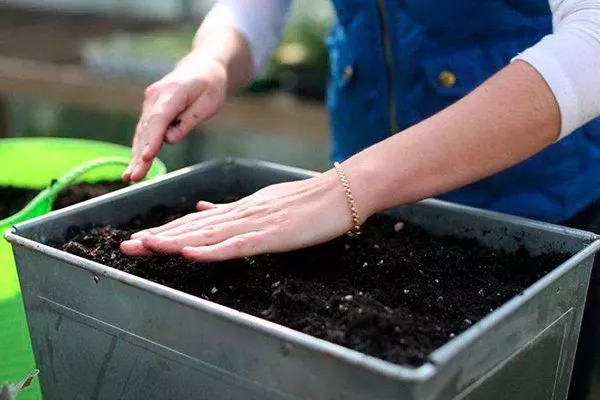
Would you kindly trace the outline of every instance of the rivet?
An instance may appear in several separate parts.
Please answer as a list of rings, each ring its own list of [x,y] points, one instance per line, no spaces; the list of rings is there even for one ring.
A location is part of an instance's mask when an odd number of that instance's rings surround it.
[[[446,88],[450,88],[453,87],[456,83],[457,79],[455,74],[447,70],[443,70],[438,76],[438,80],[441,85]]]
[[[343,68],[342,75],[345,80],[349,80],[353,75],[354,74],[354,70],[353,66],[349,65]]]

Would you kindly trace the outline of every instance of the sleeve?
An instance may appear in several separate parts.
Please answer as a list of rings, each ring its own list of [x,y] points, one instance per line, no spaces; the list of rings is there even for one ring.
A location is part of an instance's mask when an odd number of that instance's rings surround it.
[[[566,136],[579,127],[600,115],[600,0],[549,0],[553,16],[553,33],[545,37],[541,41],[513,58],[522,60],[533,66],[543,77],[552,91],[560,108],[561,124],[560,139]]]
[[[230,26],[238,31],[248,42],[253,61],[255,76],[260,72],[281,40],[282,33],[293,0],[218,0],[208,13],[203,22],[203,26],[213,25],[218,26]]]

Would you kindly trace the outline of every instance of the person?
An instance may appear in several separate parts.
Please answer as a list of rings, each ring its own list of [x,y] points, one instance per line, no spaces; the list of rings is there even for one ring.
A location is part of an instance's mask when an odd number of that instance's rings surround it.
[[[321,243],[354,230],[375,212],[434,196],[454,202],[555,223],[569,224],[590,229],[600,221],[600,86],[600,0],[458,0],[454,1],[414,0],[333,0],[336,17],[327,40],[330,52],[330,82],[326,94],[331,123],[333,159],[341,164],[311,179],[272,185],[236,202],[220,205],[199,201],[198,211],[168,224],[137,233],[120,245],[123,252],[132,256],[174,252],[194,261],[214,261],[290,250]],[[132,160],[123,176],[128,182],[142,179],[163,143],[176,144],[193,128],[216,113],[227,96],[239,91],[260,71],[279,41],[291,0],[218,0],[199,28],[192,51],[169,74],[146,90],[142,114],[133,139]],[[597,267],[593,270],[570,397],[583,399],[589,386],[599,287]]]

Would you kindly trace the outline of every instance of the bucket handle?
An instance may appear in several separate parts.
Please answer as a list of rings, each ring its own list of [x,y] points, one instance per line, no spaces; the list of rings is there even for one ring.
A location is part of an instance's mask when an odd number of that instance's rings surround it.
[[[129,159],[120,157],[102,157],[79,165],[72,169],[56,180],[48,187],[41,192],[22,209],[15,214],[3,220],[0,220],[0,225],[5,225],[10,226],[31,218],[39,216],[51,211],[53,203],[61,192],[67,187],[84,174],[97,168],[112,165],[121,165],[125,166],[129,164]]]

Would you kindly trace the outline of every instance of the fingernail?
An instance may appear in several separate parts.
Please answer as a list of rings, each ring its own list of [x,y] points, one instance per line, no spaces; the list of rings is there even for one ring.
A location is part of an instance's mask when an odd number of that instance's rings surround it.
[[[138,245],[137,241],[132,240],[128,240],[120,243],[120,249],[124,252],[129,253],[127,252],[132,252]],[[141,242],[139,244],[141,247]]]
[[[142,241],[140,240],[127,240],[122,242],[121,241],[121,245],[128,247],[130,249],[136,247],[142,246]]]

